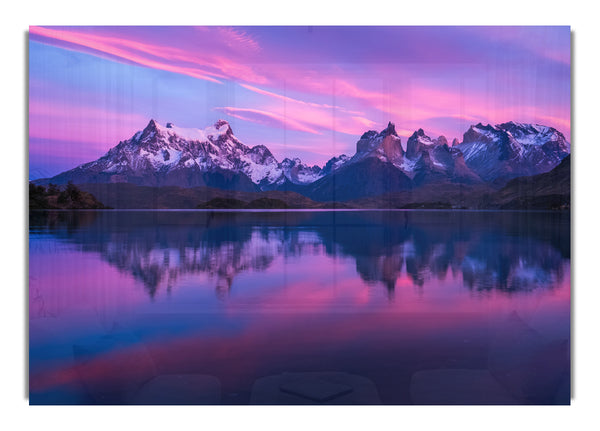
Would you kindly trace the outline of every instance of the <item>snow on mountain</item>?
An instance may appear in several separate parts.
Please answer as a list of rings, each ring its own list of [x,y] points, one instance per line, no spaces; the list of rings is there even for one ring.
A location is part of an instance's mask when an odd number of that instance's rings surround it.
[[[470,127],[463,137],[463,142],[453,146],[462,152],[467,165],[481,176],[485,181],[493,181],[499,178],[511,178],[526,175],[533,175],[549,171],[560,163],[563,158],[570,153],[570,145],[566,140],[563,134],[552,127],[512,122],[495,125],[497,126],[479,124]]]
[[[321,176],[325,176],[343,167],[347,163],[352,159],[343,153],[342,155],[335,157],[331,158],[325,165],[321,171]]]
[[[286,178],[293,183],[301,185],[309,184],[317,180],[323,176],[322,168],[316,165],[310,166],[303,164],[300,159],[296,158],[293,159],[285,158],[280,165]]]
[[[241,187],[245,190],[251,190],[284,181],[283,172],[279,164],[267,147],[260,145],[250,148],[237,139],[227,121],[219,120],[215,124],[204,129],[186,128],[178,127],[171,123],[164,126],[151,119],[147,126],[133,135],[130,139],[121,142],[99,159],[58,175],[49,180],[61,184],[71,180],[78,183],[91,182],[129,182],[141,185],[177,185],[185,187],[202,186],[209,186],[233,188]]]
[[[363,134],[357,144],[356,154],[346,163],[346,167],[369,158],[376,158],[381,161],[392,165],[418,184],[447,179],[460,182],[481,182],[480,178],[466,167],[460,151],[449,147],[447,140],[444,136],[433,139],[426,135],[422,128],[418,130],[408,139],[406,153],[401,144],[401,138],[397,135],[394,124],[390,122],[382,132],[370,131]]]
[[[551,127],[533,124],[518,123],[512,121],[498,125],[497,127],[509,133],[522,145],[541,146],[551,141],[559,142],[560,141],[565,143],[566,149],[570,150],[570,146],[562,134],[555,129]]]
[[[140,151],[139,155],[153,158],[156,162],[155,168],[162,169],[175,169],[188,168],[196,166],[201,170],[221,169],[240,172],[246,175],[254,184],[267,183],[272,183],[281,178],[282,172],[277,161],[267,147],[260,145],[250,148],[239,141],[234,135],[229,123],[224,120],[219,120],[215,124],[204,129],[179,128],[169,123],[166,128],[153,121],[146,129],[151,128],[148,141],[157,151],[151,152],[152,156],[147,156]],[[159,156],[172,148],[176,149],[175,156],[179,159],[177,163],[170,162],[168,158],[161,160]],[[181,155],[183,153],[186,162],[180,167]],[[135,140],[130,143],[135,147]],[[142,139],[139,143],[145,143]]]
[[[256,184],[271,184],[282,180],[282,171],[277,161],[268,148],[263,145],[259,145],[252,148],[240,157],[241,167],[241,171],[246,175]]]
[[[204,129],[188,128],[177,127],[172,123],[168,123],[164,128],[155,122],[155,126],[162,133],[170,137],[176,136],[187,141],[195,141],[204,142],[225,135],[233,135],[231,128],[225,120],[218,120],[215,124]]]
[[[463,137],[463,143],[454,138],[450,147],[444,135],[432,140],[421,128],[408,138],[405,152],[392,121],[380,132],[372,130],[365,132],[356,143],[356,153],[351,157],[344,155],[333,157],[322,167],[303,164],[300,159],[284,159],[280,164],[265,145],[249,147],[237,139],[227,121],[220,120],[205,129],[183,128],[170,123],[163,126],[151,119],[147,126],[127,140],[122,141],[97,160],[80,166],[48,179],[38,180],[38,184],[89,183],[125,182],[153,186],[174,185],[182,187],[205,186],[247,191],[268,190],[288,187],[290,183],[303,187],[315,184],[323,190],[324,178],[343,172],[347,187],[351,190],[352,169],[367,180],[372,169],[384,169],[388,176],[398,177],[397,184],[416,186],[437,181],[474,183],[541,173],[553,169],[570,151],[570,145],[556,129],[546,126],[509,122],[494,126],[479,124],[470,127]]]
[[[412,136],[408,138],[407,145],[407,149],[406,154],[409,159],[413,159],[419,155],[424,149],[428,149],[437,144],[429,136],[425,135],[423,129],[418,129],[420,130],[414,132]]]
[[[215,124],[204,129],[178,127],[172,123],[168,123],[164,126],[151,119],[144,129],[135,133],[130,139],[120,142],[99,159],[58,175],[45,181],[61,184],[71,181],[78,183],[130,182],[141,185],[177,185],[185,187],[203,186],[203,185],[223,187],[223,182],[235,189],[241,182],[245,189],[257,189],[264,190],[277,188],[287,181],[297,185],[304,185],[312,183],[325,175],[338,169],[350,159],[344,155],[332,158],[324,167],[304,165],[299,158],[284,159],[280,164],[267,147],[263,145],[248,147],[236,138],[228,122],[220,119]]]

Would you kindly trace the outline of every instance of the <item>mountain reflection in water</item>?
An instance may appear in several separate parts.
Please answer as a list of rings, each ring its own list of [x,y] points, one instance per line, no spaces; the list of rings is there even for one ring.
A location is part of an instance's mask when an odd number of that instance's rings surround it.
[[[37,232],[49,233],[67,243],[74,244],[84,252],[99,254],[104,261],[143,284],[151,298],[160,290],[171,291],[181,276],[204,273],[212,280],[218,297],[224,300],[240,273],[266,271],[279,256],[286,260],[311,255],[354,259],[359,277],[369,285],[382,285],[392,298],[399,277],[405,272],[416,287],[424,288],[429,279],[443,280],[460,273],[465,287],[475,291],[496,290],[509,293],[556,286],[564,277],[563,261],[570,259],[569,215],[562,213],[396,211],[352,212],[107,212],[33,213],[30,226]]]
[[[570,219],[568,213],[401,211],[264,211],[260,212],[178,211],[112,211],[31,212],[29,235],[29,365],[30,401],[34,404],[82,404],[140,402],[127,397],[132,378],[136,383],[136,396],[148,395],[139,387],[150,378],[160,387],[170,376],[193,373],[216,403],[237,404],[259,402],[261,389],[274,380],[262,379],[286,373],[340,372],[370,381],[382,404],[428,403],[422,394],[438,396],[429,379],[448,369],[493,371],[501,386],[514,389],[511,402],[552,404],[567,372],[570,311]],[[516,387],[504,367],[493,366],[498,352],[511,354],[503,363],[522,375],[534,375],[543,361],[545,374],[533,384]],[[481,402],[478,396],[452,399],[466,404]],[[514,342],[515,331],[529,341]],[[499,336],[507,340],[496,347]]]

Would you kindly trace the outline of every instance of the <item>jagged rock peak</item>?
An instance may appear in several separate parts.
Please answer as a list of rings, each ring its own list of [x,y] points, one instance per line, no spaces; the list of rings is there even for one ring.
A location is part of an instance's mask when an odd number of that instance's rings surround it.
[[[370,130],[366,132],[361,135],[360,140],[369,140],[373,139],[377,137],[385,137],[391,135],[398,137],[398,135],[395,128],[395,124],[389,121],[387,127],[380,132],[379,133],[375,130]]]
[[[153,119],[151,119],[148,124],[144,130],[148,130],[153,129],[155,130],[159,128],[160,127],[157,121]]]
[[[387,127],[379,134],[382,136],[390,136],[388,135],[398,136],[398,135],[395,128],[395,124],[390,121],[389,120]]]
[[[227,121],[223,119],[218,119],[214,124],[215,129],[219,131],[220,131],[225,128],[226,135],[232,136],[233,132],[230,125]]]
[[[496,127],[504,130],[515,128],[527,129],[533,132],[538,131],[537,129],[542,128],[550,128],[550,127],[537,124],[529,123],[522,123],[511,120],[511,121],[506,122],[496,125]]]
[[[214,123],[214,127],[217,129],[220,129],[221,127],[228,126],[230,127],[229,123],[225,120],[223,119],[219,119]]]
[[[142,131],[135,134],[132,139],[137,142],[147,142],[156,139],[157,135],[160,135],[160,126],[156,120],[151,119],[147,125]]]
[[[493,131],[498,130],[496,127],[488,123],[487,125],[484,125],[480,122],[474,126],[471,126],[470,129],[477,128],[477,129]]]
[[[286,166],[290,166],[300,165],[302,164],[301,159],[300,159],[297,157],[295,157],[291,159],[287,157],[282,160],[281,164]]]
[[[471,125],[467,131],[463,135],[463,144],[478,141],[493,141],[498,134],[502,134],[503,132],[490,124],[484,125],[481,122],[475,125]]]
[[[418,130],[413,133],[409,139],[413,139],[413,140],[419,137],[424,137],[426,136],[423,129],[421,128],[418,129]]]
[[[378,134],[378,132],[374,130],[370,130],[362,134],[359,140],[367,139],[371,139],[377,136]]]
[[[448,146],[448,141],[446,137],[442,135],[433,141],[438,145],[444,146]]]

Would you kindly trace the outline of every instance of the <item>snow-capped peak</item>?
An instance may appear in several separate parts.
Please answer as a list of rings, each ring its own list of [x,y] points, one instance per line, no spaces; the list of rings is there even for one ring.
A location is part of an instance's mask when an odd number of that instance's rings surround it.
[[[436,142],[429,137],[430,136],[425,135],[424,130],[420,128],[418,131],[414,132],[413,136],[415,136],[419,142],[423,145],[427,146],[434,145]]]
[[[498,127],[492,125],[488,123],[487,125],[482,125],[484,124],[480,122],[474,126],[471,126],[471,128],[474,128],[480,130],[488,130],[486,131],[498,130]]]
[[[415,131],[408,140],[406,153],[392,121],[380,132],[372,130],[363,134],[356,144],[356,153],[351,157],[343,155],[331,158],[323,167],[305,165],[298,158],[284,159],[280,164],[266,146],[258,144],[250,148],[237,139],[227,121],[219,120],[212,125],[203,129],[180,127],[170,122],[162,125],[152,118],[145,128],[109,150],[103,157],[61,174],[61,181],[76,177],[79,181],[98,182],[132,182],[145,185],[177,185],[185,187],[214,184],[218,187],[241,187],[252,190],[270,190],[289,182],[301,185],[309,184],[342,169],[371,158],[391,164],[416,181],[450,177],[471,181],[478,180],[477,174],[486,181],[545,172],[557,165],[570,151],[570,146],[562,134],[554,128],[542,125],[511,122],[494,125],[478,123],[467,130],[462,143],[454,139],[450,148],[444,135],[432,140],[421,128]]]
[[[138,136],[149,135],[154,132],[167,139],[170,137],[178,137],[187,141],[205,142],[210,140],[210,138],[215,139],[225,135],[233,136],[233,133],[228,122],[224,120],[218,120],[215,124],[204,129],[179,127],[172,123],[167,123],[165,127],[161,125],[155,120],[152,118],[140,135],[137,134],[133,137]]]
[[[519,123],[512,121],[500,124],[495,127],[509,133],[522,145],[531,145],[540,146],[545,144],[550,141],[561,142],[566,142],[564,136],[554,128],[547,126],[536,124]]]
[[[312,183],[323,176],[323,172],[322,168],[316,165],[310,166],[303,164],[299,158],[292,158],[294,159],[285,158],[280,164],[282,170],[285,177],[294,184],[307,184]]]
[[[570,151],[570,146],[562,134],[555,129],[547,126],[510,121],[495,126],[478,124],[470,127],[464,135],[462,143],[456,146],[463,154],[467,165],[477,172],[485,180],[491,180],[503,176],[509,178],[522,175],[532,175],[548,171],[557,165]]]
[[[229,122],[223,119],[220,119],[215,122],[213,127],[220,129],[224,127],[230,127]]]
[[[437,141],[432,140],[429,136],[425,135],[424,130],[420,128],[416,131],[409,138],[407,142],[407,149],[406,154],[408,158],[413,159],[419,156],[423,149],[436,145]]]
[[[463,138],[463,144],[474,142],[492,142],[498,139],[499,131],[501,130],[496,127],[489,124],[485,125],[479,123],[476,125],[471,125],[468,130],[464,133]]]

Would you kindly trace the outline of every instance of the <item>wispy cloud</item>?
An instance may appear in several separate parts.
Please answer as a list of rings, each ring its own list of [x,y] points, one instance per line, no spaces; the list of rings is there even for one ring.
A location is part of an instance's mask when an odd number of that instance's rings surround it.
[[[283,106],[268,105],[260,109],[252,108],[226,107],[218,107],[214,109],[236,118],[283,129],[287,129],[317,134],[322,134],[328,131],[332,131],[352,135],[361,134],[367,128],[373,127],[377,124],[368,118],[343,114],[339,114],[329,109],[317,108],[300,104],[292,104]]]
[[[277,134],[268,128],[299,131],[308,135],[291,134],[296,141],[287,144],[301,146],[312,152],[322,151],[326,139],[349,148],[365,130],[384,128],[388,120],[395,122],[399,135],[408,136],[420,126],[432,133],[460,137],[468,124],[481,121],[495,124],[505,121],[537,122],[555,127],[567,135],[570,131],[570,90],[569,86],[570,40],[568,28],[498,27],[449,28],[441,27],[323,27],[310,32],[300,28],[264,27],[30,27],[30,38],[45,50],[50,45],[107,59],[119,63],[143,66],[143,80],[163,79],[154,70],[174,73],[146,95],[146,89],[111,96],[110,102],[99,106],[130,107],[146,114],[158,112],[176,122],[212,121],[213,110],[244,121],[244,140],[255,141]],[[62,139],[71,143],[83,138],[110,146],[117,140],[126,138],[147,121],[147,117],[94,109],[103,98],[94,95],[116,76],[110,70],[119,69],[118,79],[128,79],[131,68],[119,66],[79,78],[85,73],[89,56],[59,55],[51,57],[56,61],[77,58],[79,69],[72,76],[80,81],[74,86],[58,77],[45,73],[43,67],[32,71],[30,93],[31,136]],[[64,94],[55,89],[67,83]],[[191,77],[204,82],[192,82],[184,77]],[[100,127],[97,117],[107,120]],[[131,103],[126,97],[144,102]],[[143,108],[153,103],[153,110]]]
[[[216,27],[221,40],[223,40],[226,45],[233,49],[237,50],[241,49],[256,52],[261,50],[260,44],[250,35],[246,32],[237,28],[227,27]],[[200,27],[200,29],[207,29],[207,27]]]
[[[165,71],[177,73],[199,79],[220,83],[226,79],[243,79],[250,82],[264,83],[267,79],[257,74],[251,67],[224,56],[219,55],[213,51],[192,51],[181,48],[137,41],[131,38],[103,35],[71,29],[65,30],[32,26],[29,34],[44,41],[66,42],[66,48],[88,50],[107,55],[117,60]],[[224,43],[231,43],[226,38]]]
[[[219,111],[231,116],[242,120],[249,121],[268,126],[284,129],[288,129],[316,134],[321,134],[321,132],[302,123],[292,118],[266,111],[248,108],[226,107],[215,107],[214,110]]]
[[[240,86],[256,93],[268,96],[288,102],[301,104],[302,105],[318,108],[334,109],[339,111],[345,113],[356,115],[364,115],[364,112],[360,111],[355,111],[349,110],[340,106],[336,106],[328,104],[323,104],[305,101],[276,93],[259,88],[251,85],[245,84],[240,84]]]

